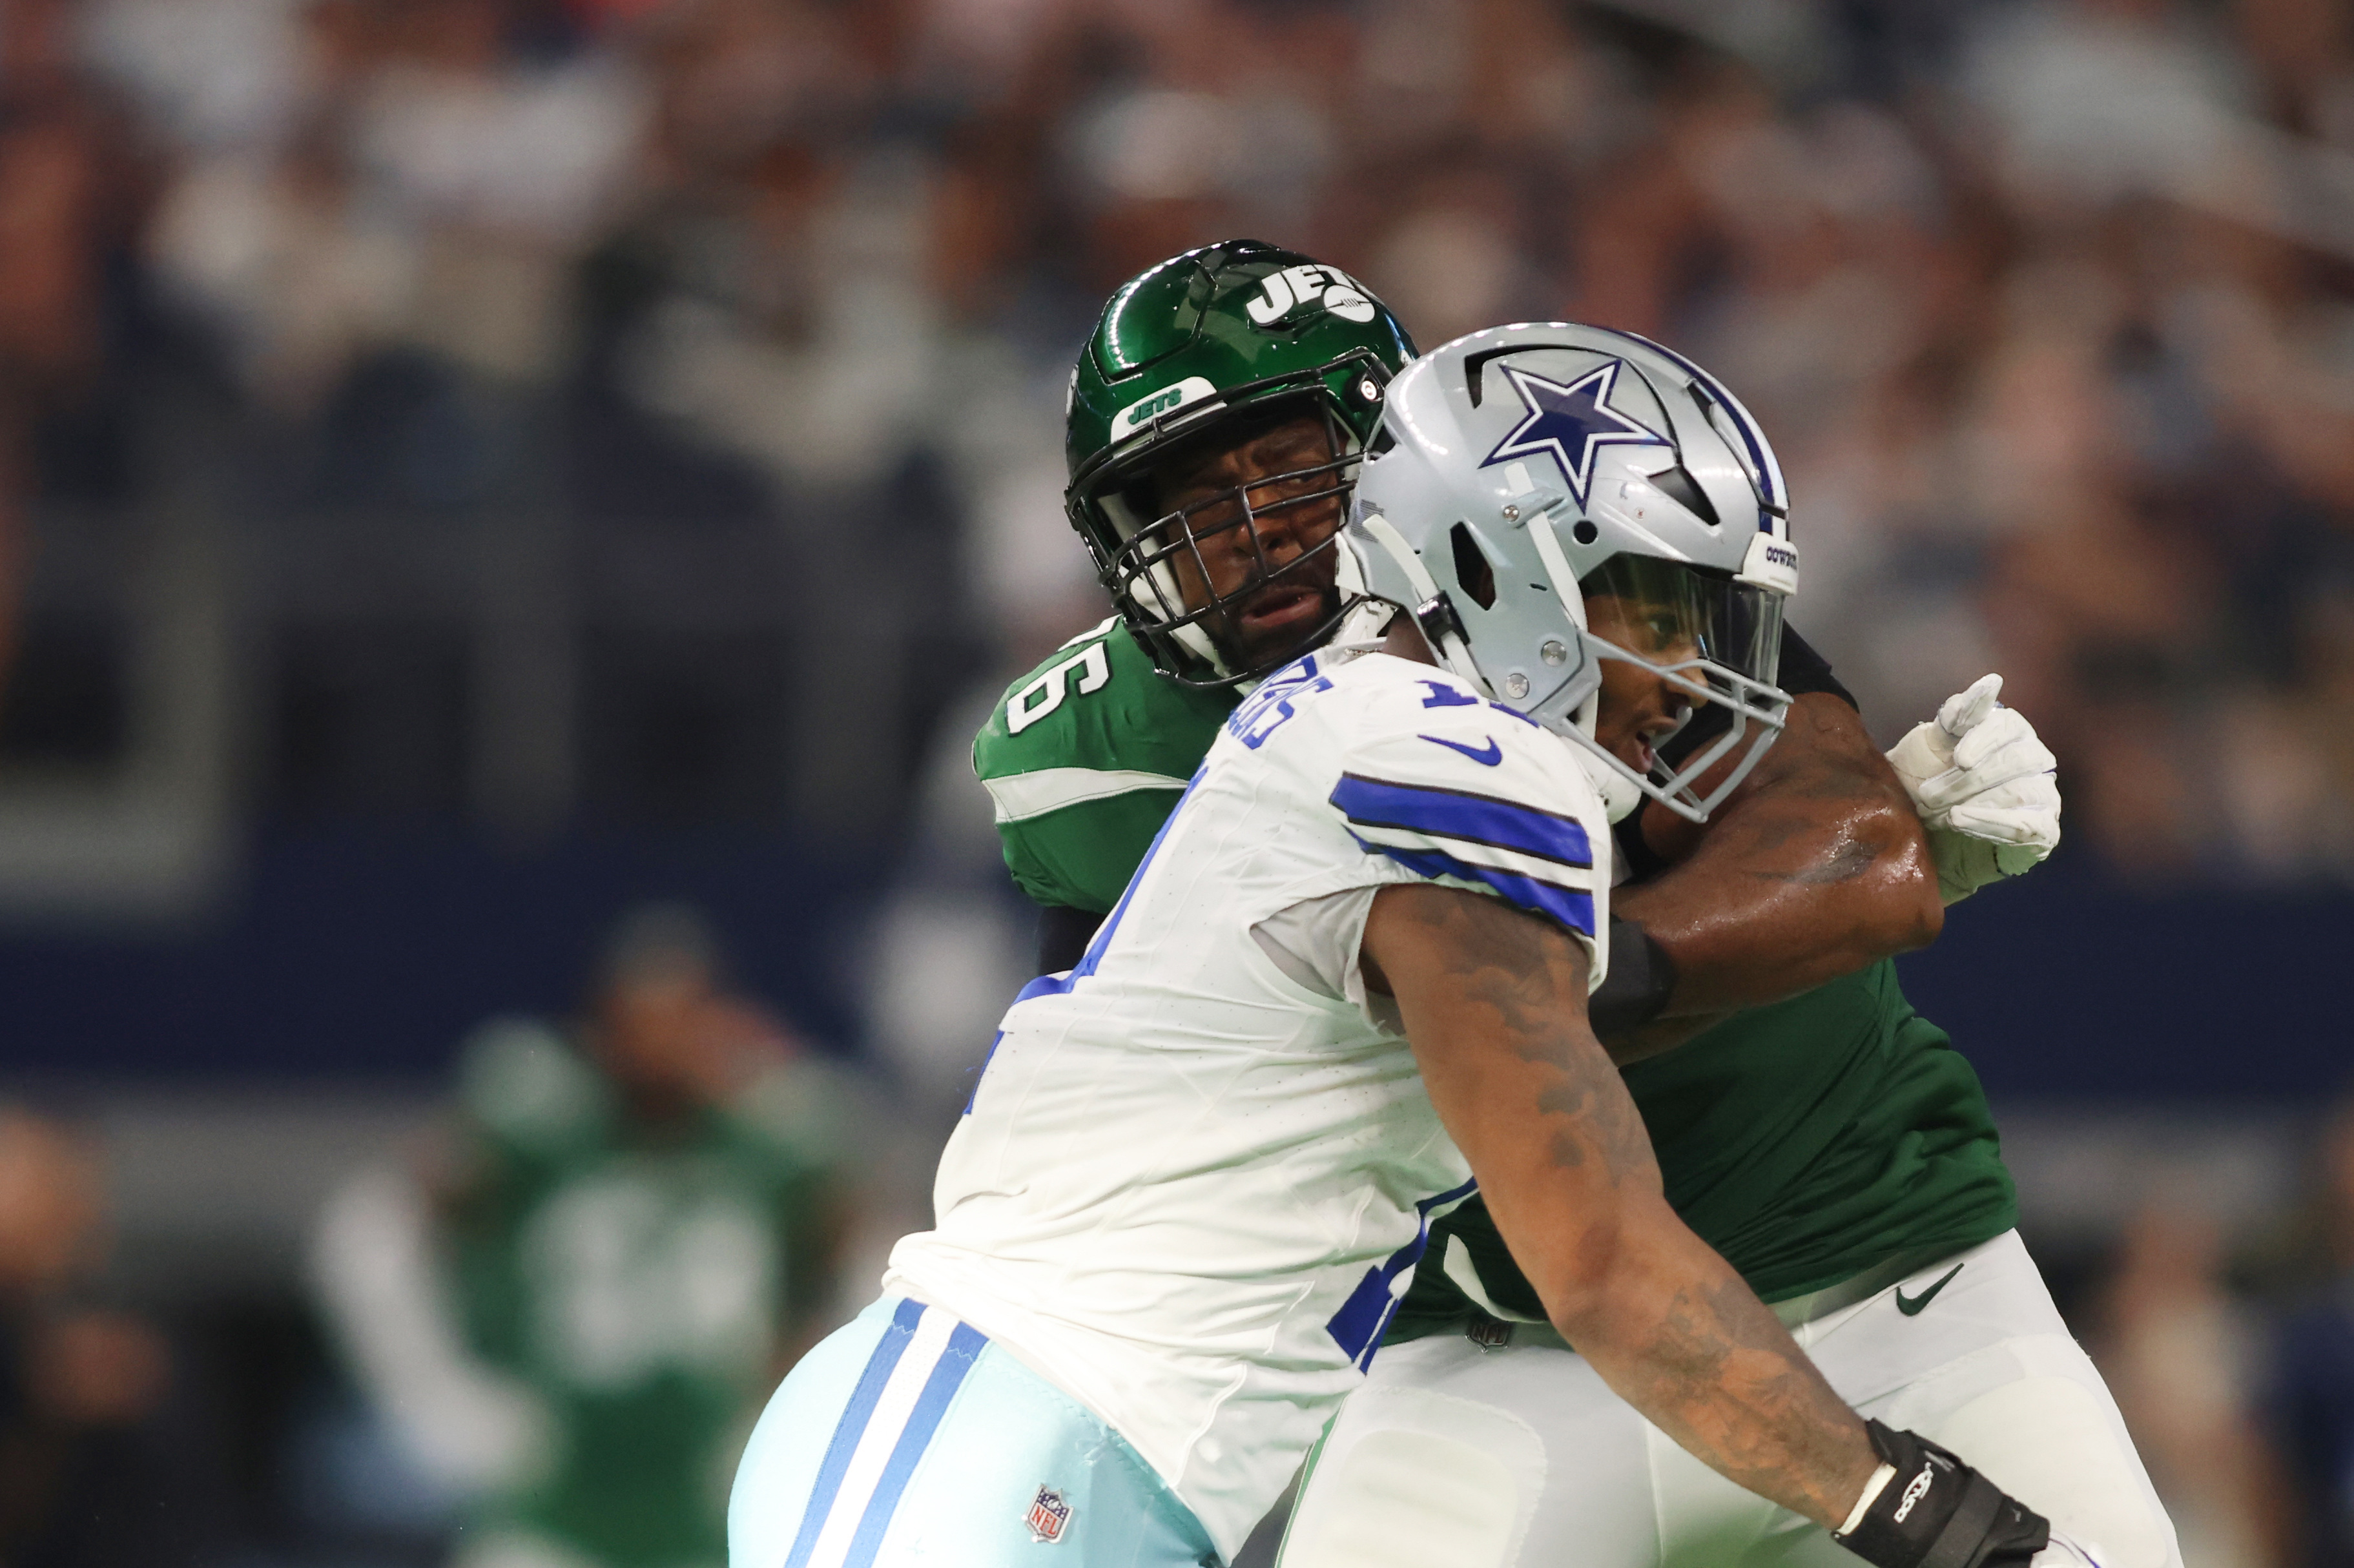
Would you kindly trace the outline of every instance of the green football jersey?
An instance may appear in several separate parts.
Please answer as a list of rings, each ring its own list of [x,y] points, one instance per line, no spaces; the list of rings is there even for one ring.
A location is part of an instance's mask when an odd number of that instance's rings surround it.
[[[1770,1303],[1826,1287],[1900,1255],[1935,1257],[1995,1237],[2017,1224],[2015,1193],[1977,1075],[1943,1032],[1914,1012],[1901,992],[1892,961],[1884,960],[1778,1003],[1741,1012],[1683,1046],[1623,1070],[1623,1076],[1648,1127],[1671,1206]],[[1510,1256],[1485,1206],[1476,1199],[1433,1226],[1430,1245],[1390,1330],[1393,1340],[1458,1329],[1473,1306],[1449,1276],[1450,1254],[1469,1262],[1490,1300],[1514,1316],[1543,1318],[1543,1307]]]
[[[1103,913],[1110,911],[1238,698],[1229,688],[1189,688],[1160,675],[1124,624],[1113,618],[1066,643],[1010,689],[975,740],[974,769],[991,796],[1006,863],[1017,885],[1037,904]]]
[[[822,1187],[840,1110],[822,1065],[800,1063],[764,1078],[737,1101],[659,1131],[623,1118],[605,1078],[549,1030],[520,1022],[486,1030],[461,1063],[461,1112],[474,1176],[447,1218],[442,1243],[466,1339],[474,1354],[531,1390],[551,1420],[551,1445],[532,1476],[476,1503],[470,1529],[524,1531],[600,1568],[724,1568],[726,1492],[737,1454],[774,1377],[784,1334],[826,1287],[820,1261]]]
[[[1967,1061],[1907,1003],[1887,960],[1780,1002],[1739,1012],[1681,1047],[1626,1069],[1624,1078],[1652,1137],[1669,1198],[1685,1220],[1771,1302],[1825,1287],[1899,1255],[1961,1250],[2014,1226],[2017,1202],[1982,1088]],[[1040,904],[1111,909],[1235,699],[1226,692],[1185,688],[1161,677],[1115,621],[1072,641],[1011,689],[975,744],[975,767],[994,799],[1007,863],[1022,889]],[[1440,1223],[1390,1333],[1396,1339],[1460,1325],[1476,1309],[1444,1267],[1450,1250],[1467,1255],[1490,1301],[1515,1313],[1542,1316],[1534,1293],[1511,1262],[1484,1207],[1476,1199]]]

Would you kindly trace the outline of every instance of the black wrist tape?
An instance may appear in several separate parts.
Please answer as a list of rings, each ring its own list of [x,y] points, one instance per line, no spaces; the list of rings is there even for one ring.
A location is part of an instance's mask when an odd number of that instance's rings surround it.
[[[1614,917],[1609,922],[1609,965],[1604,981],[1588,999],[1588,1022],[1597,1035],[1623,1034],[1656,1019],[1664,1009],[1676,982],[1676,966],[1667,951],[1636,921]]]
[[[2027,1563],[2049,1543],[2047,1520],[2009,1497],[1945,1448],[1910,1433],[1869,1421],[1866,1425],[1874,1450],[1894,1472],[1852,1531],[1835,1537],[1841,1544],[1878,1568],[2010,1568]]]

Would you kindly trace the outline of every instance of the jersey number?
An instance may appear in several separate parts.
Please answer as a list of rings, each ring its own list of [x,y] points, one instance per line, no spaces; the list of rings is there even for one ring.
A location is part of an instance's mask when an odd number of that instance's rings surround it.
[[[1370,1269],[1326,1327],[1331,1337],[1361,1372],[1369,1369],[1373,1355],[1413,1277],[1413,1271],[1427,1248],[1434,1211],[1444,1212],[1468,1199],[1478,1188],[1476,1178],[1445,1192],[1417,1202],[1418,1234],[1381,1264]]]
[[[1228,716],[1226,729],[1250,749],[1259,749],[1274,732],[1297,715],[1293,700],[1331,689],[1331,680],[1319,673],[1316,658],[1310,654],[1270,676]]]
[[[734,1376],[767,1355],[774,1305],[782,1299],[785,1261],[759,1213],[734,1197],[710,1194],[677,1195],[645,1181],[616,1174],[587,1177],[562,1189],[535,1213],[522,1236],[521,1263],[531,1308],[534,1355],[581,1388],[630,1389],[665,1366]]]
[[[1053,665],[1013,693],[1005,709],[1008,733],[1015,736],[1056,710],[1068,694],[1069,675],[1075,669],[1080,673],[1076,689],[1081,695],[1091,694],[1108,683],[1110,673],[1106,642],[1097,641],[1073,656]]]

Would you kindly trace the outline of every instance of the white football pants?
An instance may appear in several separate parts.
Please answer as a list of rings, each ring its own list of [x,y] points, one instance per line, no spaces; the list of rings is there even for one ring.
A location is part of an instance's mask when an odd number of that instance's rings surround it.
[[[1486,1349],[1458,1333],[1385,1347],[1311,1461],[1278,1563],[1284,1568],[1855,1568],[1857,1561],[1818,1526],[1717,1476],[1620,1400],[1575,1351],[1536,1345]],[[2018,1234],[2010,1232],[1808,1319],[1802,1306],[1783,1317],[1836,1390],[1864,1414],[1940,1442],[2093,1551],[2105,1568],[2182,1568],[2175,1534],[2100,1375],[2067,1330]]]

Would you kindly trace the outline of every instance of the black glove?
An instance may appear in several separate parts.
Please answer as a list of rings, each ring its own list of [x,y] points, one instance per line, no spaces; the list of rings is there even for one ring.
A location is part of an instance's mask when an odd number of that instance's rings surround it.
[[[1894,1472],[1852,1530],[1833,1538],[1877,1568],[2011,1568],[2026,1564],[2050,1542],[2050,1527],[2043,1518],[2012,1499],[1947,1450],[1912,1433],[1868,1421],[1867,1429],[1875,1452]]]

